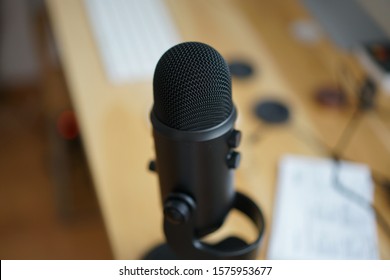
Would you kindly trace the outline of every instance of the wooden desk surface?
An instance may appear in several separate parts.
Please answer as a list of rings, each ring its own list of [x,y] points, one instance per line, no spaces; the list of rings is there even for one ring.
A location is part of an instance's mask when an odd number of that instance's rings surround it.
[[[314,45],[307,45],[297,42],[290,34],[289,25],[295,20],[309,18],[298,2],[291,0],[268,1],[244,0],[213,1],[207,0],[196,1],[186,0],[180,1],[168,0],[167,2],[184,41],[200,41],[209,44],[218,50],[227,60],[239,57],[250,60],[256,69],[256,76],[245,81],[233,80],[233,96],[239,115],[236,125],[243,133],[244,137],[240,150],[244,158],[236,175],[237,189],[247,194],[261,206],[267,221],[266,235],[259,257],[265,259],[272,220],[278,159],[285,153],[322,156],[327,154],[325,149],[313,141],[311,146],[298,135],[299,130],[316,136],[330,146],[334,145],[351,114],[352,108],[341,111],[320,108],[312,102],[311,96],[315,88],[324,83],[328,84],[335,81],[333,62],[349,69],[358,77],[361,72],[353,59],[335,48],[324,39]],[[149,160],[154,158],[153,141],[148,116],[153,102],[151,82],[119,86],[112,86],[107,79],[92,35],[82,0],[47,0],[48,8],[74,105],[76,109],[91,169],[113,251],[116,259],[137,259],[154,246],[164,240],[162,229],[162,219],[157,176],[146,169]],[[365,115],[345,153],[349,157],[357,161],[367,163],[373,168],[390,177],[390,132],[382,127],[390,125],[380,120],[374,111]],[[293,112],[293,120],[287,125],[273,128],[261,125],[252,114],[253,106],[258,99],[269,96],[280,99],[290,104]],[[390,203],[382,187],[376,187],[375,204],[390,223]],[[378,226],[381,258],[390,259],[390,240]],[[232,217],[222,231],[236,232],[247,235],[240,225],[241,221]],[[388,105],[390,100],[382,95],[383,103]]]

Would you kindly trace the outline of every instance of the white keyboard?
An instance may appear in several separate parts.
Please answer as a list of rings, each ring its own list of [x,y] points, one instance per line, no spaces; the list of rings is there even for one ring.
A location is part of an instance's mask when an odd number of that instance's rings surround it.
[[[166,6],[163,0],[84,0],[91,27],[97,43],[106,74],[111,82],[115,84],[120,84],[152,79],[155,67],[160,57],[167,49],[180,42],[178,32]]]

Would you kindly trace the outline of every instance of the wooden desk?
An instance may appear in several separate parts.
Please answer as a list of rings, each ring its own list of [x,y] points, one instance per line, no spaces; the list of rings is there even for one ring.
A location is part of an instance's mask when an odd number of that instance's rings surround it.
[[[281,0],[277,1],[233,1],[204,0],[198,1],[178,1],[169,0],[168,5],[185,41],[200,41],[209,44],[218,50],[227,60],[238,57],[250,60],[256,68],[255,77],[245,81],[233,80],[233,96],[239,115],[237,126],[243,133],[244,137],[240,150],[244,156],[236,177],[237,189],[248,194],[260,205],[266,216],[267,228],[264,244],[259,257],[265,258],[271,226],[278,160],[285,153],[323,156],[327,154],[324,148],[310,146],[295,134],[297,129],[312,133],[330,145],[336,141],[351,112],[319,109],[309,98],[313,88],[323,82],[333,82],[332,73],[326,65],[329,56],[341,59],[355,69],[354,62],[346,55],[338,53],[324,40],[313,46],[300,45],[288,35],[288,24],[293,20],[302,16],[307,17],[303,9],[294,1]],[[88,22],[82,0],[47,0],[48,7],[74,105],[77,112],[98,196],[115,257],[119,259],[135,259],[140,257],[152,247],[163,240],[162,223],[157,176],[149,172],[146,167],[149,160],[154,158],[153,143],[148,115],[152,105],[152,87],[150,82],[121,86],[112,86],[107,80]],[[356,160],[368,163],[390,177],[390,150],[388,146],[389,133],[380,127],[384,124],[377,119],[374,113],[368,113],[347,150]],[[252,113],[254,102],[265,96],[271,96],[288,102],[293,110],[293,120],[286,126],[275,128],[261,126]],[[376,205],[386,215],[389,222],[390,203],[386,200],[383,189],[376,188]],[[390,258],[390,241],[379,228],[381,258]],[[223,230],[236,232],[240,230],[240,222],[233,218]],[[253,142],[253,135],[260,139]]]

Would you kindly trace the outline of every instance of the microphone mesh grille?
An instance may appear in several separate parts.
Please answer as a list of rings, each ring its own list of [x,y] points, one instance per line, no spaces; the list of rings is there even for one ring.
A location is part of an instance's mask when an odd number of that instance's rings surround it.
[[[231,81],[229,69],[223,57],[214,49],[206,44],[194,42],[187,42],[175,46],[168,50],[160,59],[155,69],[153,85],[154,91],[154,106],[153,110],[157,118],[166,125],[179,130],[190,131],[197,131],[206,129],[218,125],[228,118],[233,108],[231,93]]]

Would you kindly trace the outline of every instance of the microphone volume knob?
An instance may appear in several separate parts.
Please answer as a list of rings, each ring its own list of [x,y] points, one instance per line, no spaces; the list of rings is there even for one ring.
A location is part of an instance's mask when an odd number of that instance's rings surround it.
[[[150,171],[155,172],[157,171],[156,162],[153,160],[152,159],[149,163],[148,168]]]

